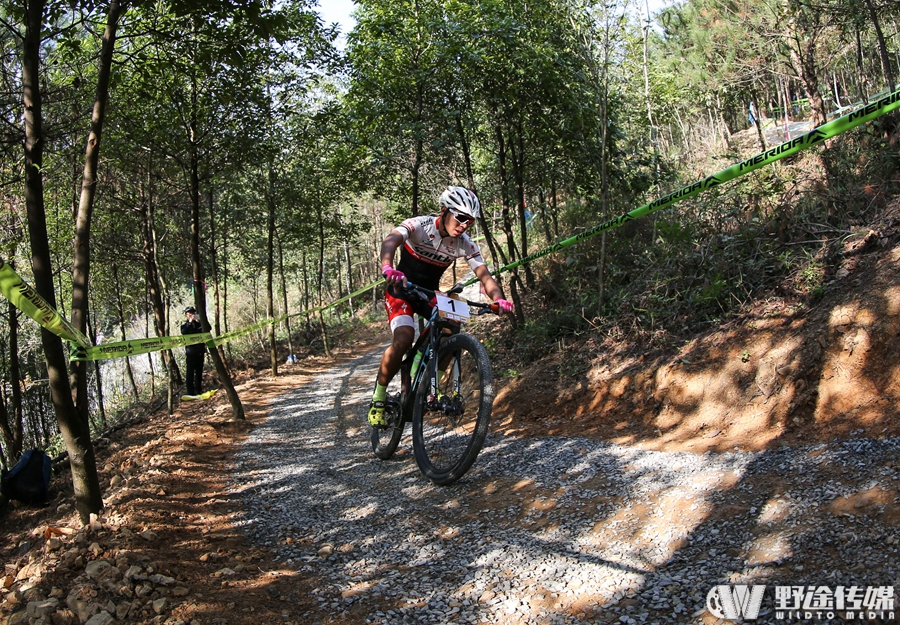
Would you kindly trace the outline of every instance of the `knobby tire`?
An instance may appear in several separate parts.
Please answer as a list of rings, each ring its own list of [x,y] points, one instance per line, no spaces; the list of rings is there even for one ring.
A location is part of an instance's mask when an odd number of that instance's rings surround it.
[[[453,385],[457,376],[461,381],[460,397],[451,399],[452,406],[449,410],[439,409],[427,410],[427,404],[430,383],[425,378],[418,386],[413,412],[413,444],[416,460],[422,473],[435,484],[448,485],[460,479],[474,463],[482,447],[488,431],[494,395],[493,376],[489,358],[482,344],[472,335],[461,333],[445,338],[438,349],[437,364],[444,363],[449,371],[439,383],[442,394],[449,397],[453,394]],[[454,362],[459,364],[458,375],[452,372]]]

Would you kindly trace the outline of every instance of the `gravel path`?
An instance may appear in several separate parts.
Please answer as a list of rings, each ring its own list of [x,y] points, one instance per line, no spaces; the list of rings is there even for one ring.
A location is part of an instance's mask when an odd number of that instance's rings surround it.
[[[312,383],[274,400],[270,418],[256,429],[239,454],[234,471],[235,489],[244,505],[243,528],[255,543],[274,549],[285,565],[317,578],[318,611],[285,615],[299,623],[323,622],[327,618],[359,622],[444,624],[681,623],[721,623],[706,609],[708,592],[718,584],[767,584],[758,623],[801,622],[775,612],[775,586],[890,587],[900,584],[898,485],[900,481],[900,439],[872,439],[755,453],[696,454],[655,452],[588,439],[555,437],[519,439],[491,433],[477,462],[464,479],[449,487],[434,487],[418,473],[408,436],[394,460],[381,462],[372,455],[364,420],[379,349],[318,376]]]

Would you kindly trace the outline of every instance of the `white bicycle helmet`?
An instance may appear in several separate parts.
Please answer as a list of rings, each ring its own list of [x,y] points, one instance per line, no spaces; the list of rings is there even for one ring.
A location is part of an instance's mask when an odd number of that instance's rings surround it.
[[[440,205],[456,212],[476,218],[480,217],[480,203],[476,195],[471,191],[463,187],[455,186],[450,186],[440,195]]]

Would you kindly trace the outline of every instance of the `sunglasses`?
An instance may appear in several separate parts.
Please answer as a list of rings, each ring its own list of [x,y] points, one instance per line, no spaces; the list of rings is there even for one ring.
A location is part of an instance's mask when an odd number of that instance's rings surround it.
[[[474,222],[475,218],[469,215],[459,213],[453,210],[448,208],[448,210],[450,213],[459,224],[463,226],[468,225]]]

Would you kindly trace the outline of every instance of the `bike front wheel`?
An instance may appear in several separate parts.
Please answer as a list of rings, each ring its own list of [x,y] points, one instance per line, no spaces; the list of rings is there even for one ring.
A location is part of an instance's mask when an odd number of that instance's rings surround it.
[[[448,337],[440,344],[436,360],[438,372],[437,381],[438,393],[432,398],[429,380],[422,379],[416,392],[413,414],[413,445],[417,463],[423,474],[436,484],[445,485],[455,482],[465,474],[475,461],[482,447],[488,431],[494,394],[492,369],[485,349],[474,336],[462,333]]]

